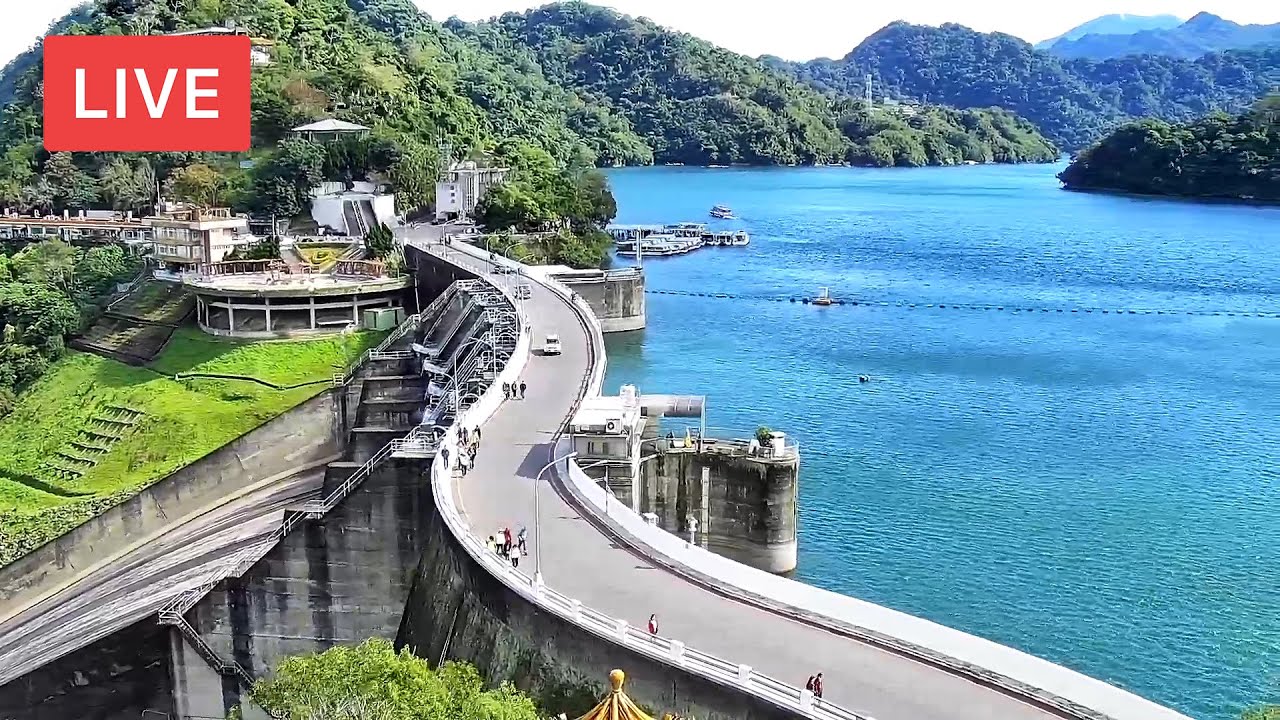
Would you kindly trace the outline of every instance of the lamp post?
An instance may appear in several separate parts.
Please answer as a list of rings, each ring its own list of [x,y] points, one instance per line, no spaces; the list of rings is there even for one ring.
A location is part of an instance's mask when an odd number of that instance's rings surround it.
[[[539,470],[535,477],[534,486],[535,538],[535,563],[534,584],[540,586],[542,582],[541,567],[540,562],[542,539],[540,531],[540,479],[547,470],[561,462],[569,460],[577,456],[578,451],[572,451],[562,456],[556,458]]]

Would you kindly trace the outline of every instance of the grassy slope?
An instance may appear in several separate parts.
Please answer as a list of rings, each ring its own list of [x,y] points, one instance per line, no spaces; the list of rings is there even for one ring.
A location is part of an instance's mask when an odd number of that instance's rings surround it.
[[[190,463],[325,389],[324,382],[281,392],[252,382],[202,379],[172,380],[173,372],[210,372],[247,375],[278,384],[329,380],[336,367],[343,367],[381,339],[378,332],[300,342],[237,342],[214,338],[183,328],[154,364],[157,371],[132,367],[93,355],[73,352],[54,366],[38,383],[23,394],[14,412],[0,423],[0,564],[6,563],[57,536],[180,467]],[[125,406],[146,413],[139,425],[129,432],[83,476],[74,480],[60,479],[40,466],[58,451],[66,449],[93,415],[101,413],[107,405]]]

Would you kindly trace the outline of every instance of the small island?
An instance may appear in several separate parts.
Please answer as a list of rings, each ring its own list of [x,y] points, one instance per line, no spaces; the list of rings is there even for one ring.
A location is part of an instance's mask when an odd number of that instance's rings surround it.
[[[1280,203],[1280,97],[1273,96],[1260,101],[1250,112],[1234,117],[1217,113],[1190,123],[1173,124],[1157,120],[1144,120],[1122,126],[1083,152],[1058,176],[1066,189],[1216,200],[1267,203]]]

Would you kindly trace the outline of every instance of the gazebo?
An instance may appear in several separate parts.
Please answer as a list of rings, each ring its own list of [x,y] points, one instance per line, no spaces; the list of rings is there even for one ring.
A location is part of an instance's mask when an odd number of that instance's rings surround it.
[[[610,672],[609,677],[612,688],[608,694],[600,703],[577,720],[653,720],[629,698],[622,688],[625,678],[625,673],[619,669],[615,669]]]
[[[292,128],[293,136],[308,140],[323,143],[331,142],[347,136],[363,136],[368,134],[371,129],[365,126],[336,119],[330,118]]]

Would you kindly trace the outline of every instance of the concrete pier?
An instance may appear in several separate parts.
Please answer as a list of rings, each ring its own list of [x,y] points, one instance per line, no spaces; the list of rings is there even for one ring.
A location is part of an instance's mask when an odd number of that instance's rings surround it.
[[[683,537],[693,536],[697,544],[724,557],[775,574],[790,574],[797,565],[797,497],[800,456],[794,445],[779,455],[752,449],[749,441],[704,439],[690,443],[662,438],[653,443],[656,452],[642,462],[637,498],[630,483],[610,486],[620,499],[641,513],[652,513],[660,527]]]

